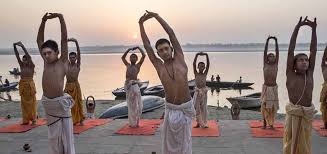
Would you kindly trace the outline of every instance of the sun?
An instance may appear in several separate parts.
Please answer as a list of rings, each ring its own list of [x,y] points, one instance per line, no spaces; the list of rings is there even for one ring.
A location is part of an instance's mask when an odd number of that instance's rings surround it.
[[[137,39],[138,37],[138,35],[137,34],[133,34],[132,37],[133,39]]]

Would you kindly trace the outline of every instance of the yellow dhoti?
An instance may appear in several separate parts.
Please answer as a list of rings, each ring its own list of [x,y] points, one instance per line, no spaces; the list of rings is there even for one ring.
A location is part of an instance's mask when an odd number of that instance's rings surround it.
[[[263,85],[262,89],[261,100],[261,111],[264,118],[264,119],[268,125],[272,126],[274,123],[275,116],[279,108],[278,91],[278,86],[268,87],[270,86]]]
[[[322,113],[322,119],[324,123],[327,123],[327,98],[326,100],[327,96],[327,82],[326,82],[322,84],[322,89],[320,95],[320,101],[321,103],[320,110]]]
[[[295,105],[289,102],[286,106],[286,114],[285,125],[283,143],[283,154],[311,154],[311,140],[312,120],[314,116],[314,115],[317,111],[315,109],[313,104],[309,107],[299,106],[301,105]]]
[[[29,121],[35,120],[37,116],[37,103],[35,93],[36,95],[36,88],[33,79],[21,79],[19,83],[19,91],[21,98],[21,107],[22,111],[23,123],[29,123]]]
[[[85,117],[83,111],[83,104],[81,90],[80,86],[78,81],[74,81],[76,82],[68,82],[66,83],[64,92],[69,94],[73,99],[75,103],[71,110],[73,122],[73,124],[76,124],[80,122],[85,119]]]

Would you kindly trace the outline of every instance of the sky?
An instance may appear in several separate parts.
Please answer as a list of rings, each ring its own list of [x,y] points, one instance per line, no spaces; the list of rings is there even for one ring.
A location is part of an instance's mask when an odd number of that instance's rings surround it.
[[[43,15],[47,12],[58,12],[63,14],[65,19],[68,30],[68,36],[73,37],[79,40],[81,46],[107,45],[133,45],[142,43],[139,32],[138,20],[144,13],[146,9],[157,13],[168,22],[175,32],[181,44],[192,43],[263,43],[268,35],[274,35],[278,37],[280,43],[288,43],[292,32],[300,16],[309,16],[309,20],[317,16],[317,22],[318,42],[327,43],[327,14],[326,12],[327,0],[212,0],[91,0],[1,0],[0,5],[0,48],[12,48],[12,42],[21,41],[28,47],[36,47],[36,35]],[[168,36],[155,20],[151,19],[145,23],[146,30],[153,45],[157,39]],[[60,41],[60,27],[58,19],[54,19],[47,22],[46,27],[46,39],[52,39]],[[311,31],[309,27],[303,27],[299,33],[298,42],[310,42]]]

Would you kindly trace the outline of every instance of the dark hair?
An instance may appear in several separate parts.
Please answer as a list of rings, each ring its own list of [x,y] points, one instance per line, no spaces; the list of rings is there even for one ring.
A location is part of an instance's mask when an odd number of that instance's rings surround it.
[[[293,65],[295,69],[296,66],[296,62],[299,57],[302,56],[309,57],[305,54],[303,53],[299,53],[294,56],[294,60]]]
[[[41,50],[45,48],[49,48],[55,51],[55,52],[59,52],[58,48],[58,44],[54,41],[52,40],[48,40],[41,45]]]
[[[205,65],[205,63],[203,62],[199,62],[198,65],[202,64]]]
[[[273,55],[274,56],[276,55],[272,53],[268,53],[267,56]]]
[[[70,51],[69,56],[75,55],[76,56],[77,55],[76,52],[71,52]]]
[[[138,56],[134,53],[133,52],[130,56],[130,57],[135,56],[137,57]]]
[[[156,43],[155,46],[156,50],[157,49],[159,45],[166,43],[170,45],[170,41],[164,38],[159,39]]]

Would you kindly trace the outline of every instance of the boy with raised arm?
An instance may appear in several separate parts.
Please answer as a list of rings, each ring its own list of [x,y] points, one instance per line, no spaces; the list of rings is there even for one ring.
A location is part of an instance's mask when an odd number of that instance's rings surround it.
[[[263,63],[264,84],[263,84],[262,88],[261,99],[261,110],[263,118],[263,129],[266,129],[267,124],[269,125],[271,129],[274,129],[274,125],[273,127],[276,112],[279,108],[278,95],[278,87],[276,81],[278,69],[279,55],[279,51],[277,39],[278,38],[269,36],[266,41],[264,52]],[[267,54],[269,41],[271,39],[275,40],[275,50],[276,54],[271,53]]]
[[[141,94],[139,85],[138,74],[143,63],[145,58],[145,54],[143,50],[139,47],[133,47],[135,48],[130,48],[123,54],[122,59],[123,62],[127,68],[126,73],[126,77],[125,86],[124,88],[126,93],[126,97],[128,108],[128,118],[130,127],[139,127],[139,122],[142,114],[143,104],[141,100]],[[138,59],[137,55],[133,53],[133,54],[130,55],[130,64],[126,59],[126,57],[129,52],[130,51],[135,50],[139,49],[142,55],[142,56],[139,62],[137,63]]]
[[[80,48],[77,40],[73,38],[68,39],[68,42],[72,42],[76,44],[77,53],[75,52],[70,52],[69,55],[69,61],[68,68],[66,76],[66,80],[67,79],[64,92],[70,95],[73,99],[75,103],[71,110],[73,123],[74,125],[78,124],[83,125],[83,121],[85,118],[83,111],[83,105],[81,89],[78,80],[80,70],[81,60]]]
[[[48,126],[48,137],[49,141],[48,154],[75,154],[74,142],[73,129],[73,125],[71,117],[71,109],[74,104],[72,97],[63,91],[64,83],[64,78],[66,75],[68,67],[68,49],[67,30],[63,15],[56,13],[46,13],[43,17],[39,30],[37,38],[37,42],[39,49],[41,55],[44,61],[44,67],[42,79],[42,84],[43,92],[42,103],[44,107],[46,115]],[[61,55],[58,59],[59,50],[56,42],[52,40],[48,40],[44,42],[44,34],[45,24],[47,20],[57,18],[58,18],[60,22],[61,28]]]
[[[209,58],[207,53],[199,52],[201,53],[197,53],[194,59],[193,64],[193,69],[195,77],[195,84],[196,82],[195,92],[193,97],[194,105],[196,112],[196,119],[197,123],[195,127],[196,128],[200,128],[198,127],[204,128],[208,128],[207,123],[207,92],[208,90],[206,86],[206,80],[210,64]],[[198,63],[198,67],[199,71],[197,71],[196,65],[197,67],[197,62],[198,56],[206,56],[207,65],[206,63],[206,66],[204,62],[200,62]]]
[[[303,21],[301,17],[297,25],[296,25],[290,41],[288,52],[287,64],[286,73],[287,78],[286,85],[290,102],[286,106],[286,113],[284,133],[283,144],[283,154],[311,154],[311,142],[312,120],[316,111],[314,106],[312,102],[313,81],[313,77],[317,47],[316,25],[316,19],[313,21],[308,20],[307,16]],[[309,58],[305,53],[300,53],[294,56],[294,52],[296,43],[296,39],[300,28],[305,25],[312,27],[312,35],[310,49],[310,54]]]
[[[33,79],[35,66],[30,56],[22,42],[18,42],[13,44],[15,54],[19,64],[21,72],[21,78],[19,84],[19,93],[21,97],[21,102],[22,118],[23,120],[22,125],[28,125],[31,121],[33,126],[34,124],[35,126],[37,115],[37,108],[36,93],[36,89],[35,84]],[[22,59],[22,61],[20,57],[17,48],[17,46],[21,47],[23,50],[25,54]]]
[[[144,46],[151,62],[155,68],[160,79],[164,87],[166,99],[165,114],[162,133],[162,150],[163,154],[188,154],[192,153],[192,140],[191,136],[192,124],[192,117],[194,116],[195,112],[192,99],[189,91],[187,74],[188,70],[187,66],[185,62],[182,48],[177,39],[173,30],[158,14],[147,11],[139,20],[140,31]],[[166,39],[160,39],[156,42],[155,47],[159,56],[161,59],[157,58],[144,29],[144,22],[151,18],[155,18],[167,33],[168,33],[170,41]]]

